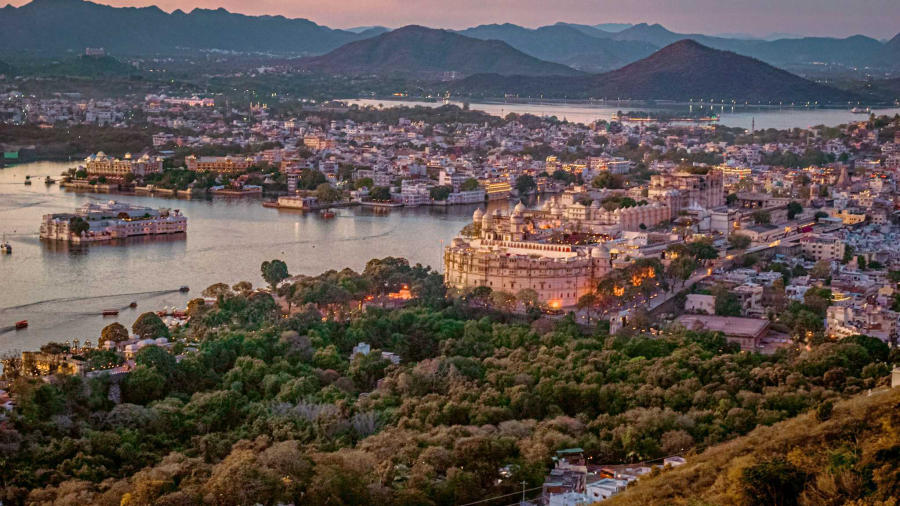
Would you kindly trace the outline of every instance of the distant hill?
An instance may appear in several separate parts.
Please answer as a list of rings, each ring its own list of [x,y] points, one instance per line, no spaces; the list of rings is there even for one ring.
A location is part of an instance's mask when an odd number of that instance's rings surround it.
[[[796,102],[817,101],[821,103],[844,103],[857,97],[850,93],[815,83],[757,60],[729,52],[712,49],[691,40],[683,40],[672,44],[644,59],[614,71],[596,75],[572,78],[562,81],[537,78],[514,78],[484,75],[474,75],[451,86],[458,93],[497,97],[509,94],[552,97],[663,100],[686,101],[690,99],[721,100],[743,102]]]
[[[12,66],[5,62],[1,60],[0,61],[0,75],[5,74],[9,74],[12,70]]]
[[[545,61],[525,54],[502,41],[476,39],[448,31],[411,25],[368,39],[347,44],[325,55],[300,60],[297,65],[311,71],[346,74],[378,74],[430,76],[446,72],[457,72],[463,75],[479,73],[492,73],[503,75],[545,76],[556,75],[575,76],[581,73],[569,67]]]
[[[617,68],[653,53],[657,48],[651,44],[637,41],[624,42],[612,39],[610,34],[589,26],[579,25],[559,24],[530,29],[508,23],[500,25],[482,25],[457,32],[463,35],[485,40],[500,40],[525,53],[545,60],[561,63],[583,70],[595,72]]]
[[[85,47],[103,47],[113,54],[137,54],[170,53],[187,50],[210,49],[295,55],[322,54],[349,42],[377,34],[370,31],[359,34],[320,26],[306,19],[289,19],[282,16],[249,16],[218,10],[195,9],[188,13],[178,10],[169,14],[156,7],[130,8],[117,8],[81,0],[34,0],[18,8],[8,5],[0,10],[0,53],[22,51],[55,54],[71,51],[81,52]]]
[[[835,403],[831,415],[817,417],[815,412],[806,413],[770,426],[760,426],[745,436],[709,448],[701,454],[687,457],[687,464],[643,478],[603,504],[613,506],[641,506],[653,504],[892,504],[900,489],[900,467],[896,464],[900,458],[900,387]]]

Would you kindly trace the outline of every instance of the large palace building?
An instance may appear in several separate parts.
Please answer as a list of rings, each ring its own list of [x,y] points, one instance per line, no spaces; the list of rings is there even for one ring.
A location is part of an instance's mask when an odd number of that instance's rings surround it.
[[[479,209],[474,213],[472,226],[467,228],[475,235],[460,235],[446,248],[444,256],[446,285],[463,291],[484,285],[496,291],[506,291],[514,294],[525,289],[532,289],[538,294],[538,298],[552,307],[574,306],[579,298],[593,290],[599,280],[611,270],[610,251],[601,244],[590,246],[578,246],[548,243],[535,225],[535,216],[519,203],[509,216],[503,216],[497,210],[492,214],[485,214]]]
[[[128,174],[133,174],[140,177],[153,173],[160,173],[163,169],[163,159],[159,157],[152,157],[146,154],[136,159],[132,158],[130,153],[125,155],[123,159],[111,157],[101,151],[84,159],[84,166],[85,170],[89,176],[124,177]]]

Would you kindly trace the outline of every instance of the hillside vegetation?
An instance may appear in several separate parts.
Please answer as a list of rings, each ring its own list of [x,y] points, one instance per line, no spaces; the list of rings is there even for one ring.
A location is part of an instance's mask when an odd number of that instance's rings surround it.
[[[277,300],[267,291],[252,291],[248,283],[212,285],[203,294],[218,297],[215,306],[196,299],[189,304],[190,324],[172,331],[176,354],[196,346],[179,361],[164,349],[149,345],[135,354],[136,368],[122,378],[62,376],[45,381],[27,377],[11,377],[16,409],[0,432],[0,499],[5,504],[101,504],[113,506],[197,504],[237,505],[253,503],[458,505],[519,491],[523,484],[539,488],[557,449],[579,446],[598,463],[638,462],[710,447],[876,386],[896,358],[882,341],[862,336],[816,345],[810,351],[797,347],[769,356],[742,352],[720,335],[676,330],[661,336],[607,335],[601,327],[587,334],[570,318],[547,320],[539,312],[516,316],[492,312],[446,297],[441,275],[396,257],[370,261],[363,272],[333,271],[280,284]],[[406,285],[419,298],[403,309],[358,309],[359,301],[399,290]],[[142,335],[159,335],[160,318],[147,312],[131,330]],[[109,363],[106,351],[92,351],[84,357],[89,363]],[[350,355],[358,342],[370,343],[373,353]],[[289,305],[300,310],[285,319],[278,308]],[[396,365],[378,350],[389,350],[401,358]],[[878,421],[861,412],[859,425]],[[872,480],[881,480],[883,473],[873,466]]]
[[[745,436],[710,448],[701,454],[688,459],[688,464],[645,479],[607,503],[612,506],[657,504],[834,505],[840,504],[895,505],[900,495],[900,388],[875,392],[871,395],[861,394],[851,399],[836,403],[830,413],[827,405],[776,424],[757,428]]]

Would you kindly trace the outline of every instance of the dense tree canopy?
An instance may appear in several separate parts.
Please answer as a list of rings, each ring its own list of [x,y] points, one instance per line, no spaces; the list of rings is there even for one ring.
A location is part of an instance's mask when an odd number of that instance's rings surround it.
[[[570,318],[528,320],[445,299],[439,273],[396,257],[370,261],[361,274],[348,270],[299,279],[292,285],[295,309],[285,316],[267,292],[231,291],[220,294],[216,304],[195,307],[190,323],[173,337],[195,341],[198,350],[177,358],[163,347],[147,346],[135,356],[136,368],[118,383],[110,378],[57,377],[48,382],[20,378],[13,387],[17,407],[8,424],[0,426],[0,453],[4,503],[45,502],[111,504],[260,503],[361,504],[455,504],[469,502],[539,485],[556,449],[579,445],[598,462],[632,462],[702,448],[817,407],[823,401],[869,389],[887,373],[888,349],[879,341],[863,336],[809,348],[789,348],[771,356],[741,352],[720,335],[672,330],[657,336],[611,336],[602,331],[587,334]],[[407,287],[417,298],[401,309],[359,308],[361,300]],[[349,307],[339,317],[323,317],[321,296]],[[643,263],[631,274],[663,272],[660,264]],[[370,344],[371,353],[350,355],[359,342]],[[770,470],[762,468],[747,481],[755,483]],[[396,365],[380,352],[395,353],[401,361]],[[143,314],[141,328],[155,320]],[[288,296],[286,284],[277,295]]]

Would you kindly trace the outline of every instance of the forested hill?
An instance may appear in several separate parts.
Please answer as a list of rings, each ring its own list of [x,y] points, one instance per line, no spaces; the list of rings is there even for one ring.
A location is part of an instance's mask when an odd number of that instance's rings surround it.
[[[120,378],[60,376],[47,381],[15,376],[19,369],[5,367],[17,409],[0,428],[0,499],[5,504],[277,504],[463,504],[534,487],[539,488],[558,448],[580,447],[597,462],[635,462],[709,447],[818,408],[826,401],[874,388],[888,373],[889,349],[876,338],[858,337],[784,350],[773,356],[741,352],[719,335],[679,331],[647,336],[625,333],[609,337],[602,326],[587,334],[569,318],[549,320],[533,309],[526,318],[488,310],[490,294],[473,293],[467,303],[445,297],[442,275],[399,258],[371,260],[360,274],[348,269],[282,282],[288,271],[264,262],[263,277],[277,287],[277,302],[268,289],[254,289],[247,283],[213,285],[202,292],[218,302],[190,301],[190,324],[170,332],[155,313],[143,314],[130,331],[144,337],[168,336],[175,344],[171,351],[150,345],[136,353],[136,368]],[[416,299],[403,309],[355,311],[363,299],[382,297],[407,285]],[[122,360],[108,350],[95,350],[84,356],[89,369]],[[114,323],[104,330],[101,341],[127,339],[129,331]],[[850,450],[836,459],[881,462]],[[638,267],[655,269],[655,279],[665,280],[662,266],[649,262]],[[359,342],[369,343],[372,353],[350,355]],[[285,319],[278,308],[289,305],[301,309]],[[401,360],[395,364],[379,350],[394,352]],[[492,304],[501,307],[509,298],[501,293]],[[859,419],[874,428],[883,418]],[[48,352],[66,345],[48,345]]]
[[[610,506],[643,506],[649,504],[748,504],[752,505],[793,504],[891,504],[900,494],[900,388],[859,395],[828,408],[831,404],[774,425],[757,428],[746,436],[710,448],[701,454],[690,458],[685,465],[639,481],[637,485],[609,501]]]
[[[322,56],[301,60],[300,65],[309,69],[339,74],[424,75],[451,72],[467,75],[478,73],[493,73],[505,75],[571,76],[581,73],[562,64],[544,61],[524,53],[501,41],[476,39],[445,30],[440,30],[411,25],[368,39],[350,43]]]
[[[749,57],[710,48],[688,39],[674,43],[641,60],[614,71],[590,76],[577,76],[563,81],[538,77],[507,77],[492,75],[475,75],[450,85],[456,93],[497,97],[506,95],[558,97],[688,101],[703,99],[707,101],[774,104],[783,103],[844,103],[857,97],[851,93],[813,82]]]
[[[349,42],[372,36],[372,32],[356,33],[328,28],[304,19],[289,19],[282,16],[249,16],[229,12],[224,9],[195,9],[189,12],[178,10],[168,13],[155,6],[119,8],[83,0],[34,0],[20,7],[9,5],[0,9],[0,52],[23,52],[43,54],[63,54],[70,51],[81,52],[86,47],[103,47],[114,54],[135,54],[172,53],[188,50],[219,50],[299,55],[324,53]]]

